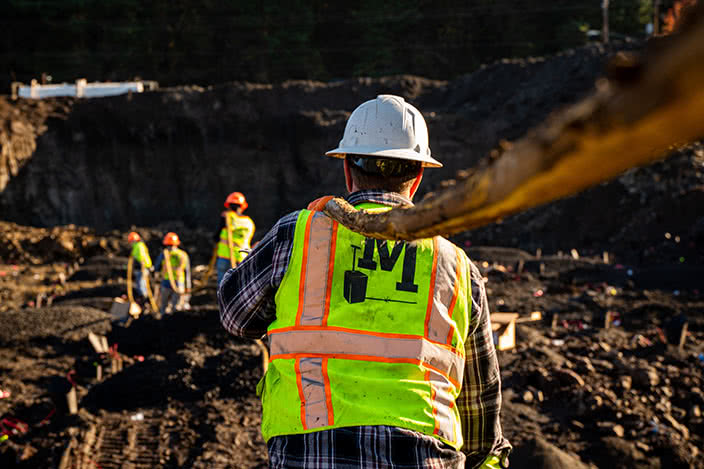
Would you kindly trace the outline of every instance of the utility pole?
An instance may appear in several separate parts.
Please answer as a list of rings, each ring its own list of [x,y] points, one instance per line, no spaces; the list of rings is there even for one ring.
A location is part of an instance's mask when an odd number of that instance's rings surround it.
[[[602,29],[602,40],[605,44],[609,42],[609,20],[608,16],[609,0],[602,0],[602,22],[603,20]]]
[[[653,17],[653,35],[660,35],[660,12],[661,0],[654,0],[654,4],[653,9],[654,10]]]

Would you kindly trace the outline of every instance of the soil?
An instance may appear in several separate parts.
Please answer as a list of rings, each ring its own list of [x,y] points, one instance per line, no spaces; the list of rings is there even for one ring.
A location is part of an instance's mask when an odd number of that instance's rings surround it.
[[[298,156],[335,145],[329,135],[340,134],[346,112],[370,92],[402,90],[438,113],[428,119],[453,170],[468,165],[494,145],[499,136],[513,137],[555,107],[588,88],[606,52],[593,47],[550,58],[496,63],[451,84],[406,77],[327,84],[295,83],[275,87],[242,83],[211,90],[181,89],[147,97],[142,105],[176,122],[189,108],[202,140],[179,134],[186,122],[165,129],[139,125],[118,116],[126,98],[71,105],[69,116],[48,121],[53,129],[38,138],[37,152],[10,181],[0,203],[4,217],[23,224],[0,221],[0,389],[11,393],[0,400],[0,419],[8,438],[0,444],[0,467],[39,468],[266,468],[266,448],[259,431],[261,408],[255,390],[262,373],[261,352],[255,343],[230,337],[220,325],[213,277],[191,297],[191,309],[158,318],[148,311],[138,319],[125,321],[109,313],[114,298],[124,294],[128,227],[110,231],[143,208],[145,221],[156,211],[151,202],[167,205],[150,226],[139,229],[155,258],[165,231],[177,231],[192,259],[196,280],[202,280],[212,249],[213,232],[206,222],[221,196],[194,183],[178,190],[166,183],[151,188],[108,157],[100,168],[71,175],[82,180],[100,169],[109,197],[98,200],[92,190],[79,196],[74,187],[61,188],[73,160],[61,160],[72,152],[89,161],[94,141],[107,148],[104,123],[78,131],[90,116],[133,130],[113,138],[150,149],[158,166],[170,155],[182,163],[197,139],[199,152],[208,144],[214,154],[234,150],[220,131],[231,124],[249,137],[236,145],[274,154],[276,141],[267,141],[302,101],[308,106],[297,118],[286,148]],[[511,468],[702,468],[704,424],[704,211],[704,148],[700,142],[679,150],[673,157],[572,197],[454,238],[479,266],[487,285],[492,312],[542,313],[542,320],[517,324],[517,348],[499,352],[503,385],[502,425],[515,447]],[[261,178],[252,178],[254,218],[261,236],[284,211],[302,206],[336,184],[330,166],[304,175],[262,157],[261,162],[279,180],[261,185]],[[229,96],[247,104],[241,113],[225,114],[213,105]],[[88,338],[90,333],[106,336],[112,351],[97,354]],[[277,99],[281,102],[276,119],[255,113]],[[65,396],[74,386],[77,394],[78,414],[69,413]],[[34,197],[44,182],[53,188],[45,201]],[[216,125],[203,115],[209,109],[225,120]],[[193,171],[194,181],[211,181],[211,173]],[[337,93],[344,95],[340,109],[327,108]],[[310,184],[289,192],[297,175]],[[81,221],[87,226],[31,227]],[[477,127],[460,138],[457,130],[473,122]],[[684,322],[688,323],[683,347],[678,346]],[[189,223],[169,220],[187,220],[183,212],[198,213]],[[154,194],[176,194],[168,203]],[[144,119],[160,122],[149,110]],[[171,143],[155,150],[162,138]],[[137,190],[132,200],[123,193]],[[169,112],[153,104],[163,102]]]
[[[66,256],[51,250],[43,265],[25,263],[0,266],[0,291],[4,296],[0,337],[1,388],[12,394],[0,401],[0,416],[26,422],[28,431],[12,434],[0,447],[1,467],[266,468],[266,449],[259,432],[260,405],[254,389],[261,376],[261,352],[254,343],[231,337],[220,327],[213,280],[191,298],[192,309],[158,319],[149,312],[126,324],[107,314],[113,297],[124,293],[125,233],[102,235],[108,250],[84,259],[79,248],[71,252],[83,262],[68,265],[73,271],[66,274]],[[518,324],[516,349],[498,352],[502,369],[504,405],[502,413],[503,429],[516,448],[511,467],[601,467],[702,468],[704,388],[704,290],[695,282],[679,289],[657,288],[641,280],[646,273],[675,281],[684,273],[648,265],[618,265],[599,256],[541,255],[514,248],[470,246],[465,249],[484,274],[493,311],[516,312],[527,318],[532,311],[542,311],[544,320]],[[87,337],[89,332],[105,335],[123,361],[122,370],[113,372],[111,354],[96,354]],[[80,412],[70,416],[64,399],[75,381]],[[688,321],[688,331],[683,349],[667,342],[678,339],[678,323]],[[209,243],[204,234],[184,232],[183,237],[197,245]],[[607,311],[619,324],[604,329]],[[209,250],[192,251],[195,258],[205,259]],[[156,230],[144,230],[145,235],[157,240]],[[96,379],[96,365],[102,366],[103,379]],[[17,229],[36,236],[41,229]],[[196,268],[202,278],[205,265]],[[44,305],[36,307],[39,294]]]

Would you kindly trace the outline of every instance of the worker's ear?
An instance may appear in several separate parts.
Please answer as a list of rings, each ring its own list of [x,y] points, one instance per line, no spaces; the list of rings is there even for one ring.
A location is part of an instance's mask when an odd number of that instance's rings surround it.
[[[344,162],[344,170],[346,185],[348,192],[351,193],[353,192],[353,183],[351,174],[348,161],[345,157]]]
[[[418,174],[410,190],[410,199],[414,199],[413,198],[422,180],[424,168],[422,166],[419,170]]]

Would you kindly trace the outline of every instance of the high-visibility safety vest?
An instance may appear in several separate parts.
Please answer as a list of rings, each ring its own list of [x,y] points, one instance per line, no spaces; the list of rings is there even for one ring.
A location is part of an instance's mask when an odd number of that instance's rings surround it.
[[[243,215],[239,215],[234,211],[227,210],[224,214],[226,218],[226,224],[220,233],[220,238],[217,248],[217,256],[220,258],[230,259],[230,250],[228,244],[227,226],[230,225],[232,241],[234,246],[234,259],[239,263],[246,257],[247,253],[241,252],[240,249],[251,249],[250,245],[255,229],[254,223],[250,217]]]
[[[165,256],[162,260],[161,269],[163,279],[167,281],[173,280],[173,282],[183,284],[185,283],[185,273],[189,263],[189,257],[186,252],[173,246],[172,248],[163,250],[169,257]],[[170,262],[172,267],[172,271],[175,278],[171,280],[166,262]]]
[[[130,255],[145,268],[150,269],[152,266],[152,262],[146,245],[142,240],[137,242],[133,243],[131,253]]]
[[[469,264],[463,251],[441,237],[410,242],[374,240],[353,232],[319,212],[302,210],[297,220],[290,263],[275,297],[276,318],[269,327],[270,365],[257,390],[263,405],[262,433],[266,440],[278,435],[297,434],[349,426],[386,425],[412,429],[436,437],[459,450],[463,444],[460,418],[455,401],[460,392],[464,369],[464,344],[467,338],[471,304]],[[384,207],[377,204],[363,203],[356,208]]]

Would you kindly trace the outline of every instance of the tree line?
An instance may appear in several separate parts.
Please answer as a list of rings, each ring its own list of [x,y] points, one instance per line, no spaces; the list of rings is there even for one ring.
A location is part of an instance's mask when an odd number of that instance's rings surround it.
[[[0,79],[0,93],[8,93],[11,80],[28,81],[44,73],[52,76],[54,82],[71,81],[79,77],[100,81],[140,78],[159,81],[163,85],[192,83],[204,85],[238,80],[274,82],[290,79],[336,80],[353,76],[378,76],[394,74],[413,74],[446,80],[473,70],[479,65],[504,57],[540,56],[589,42],[587,31],[601,28],[601,0],[553,0],[544,3],[531,0],[358,0],[354,2],[334,2],[327,0],[5,0],[0,3],[0,62],[6,66]],[[652,20],[654,0],[609,0],[610,31],[616,35],[645,36],[645,25]],[[663,11],[674,2],[662,0]]]

